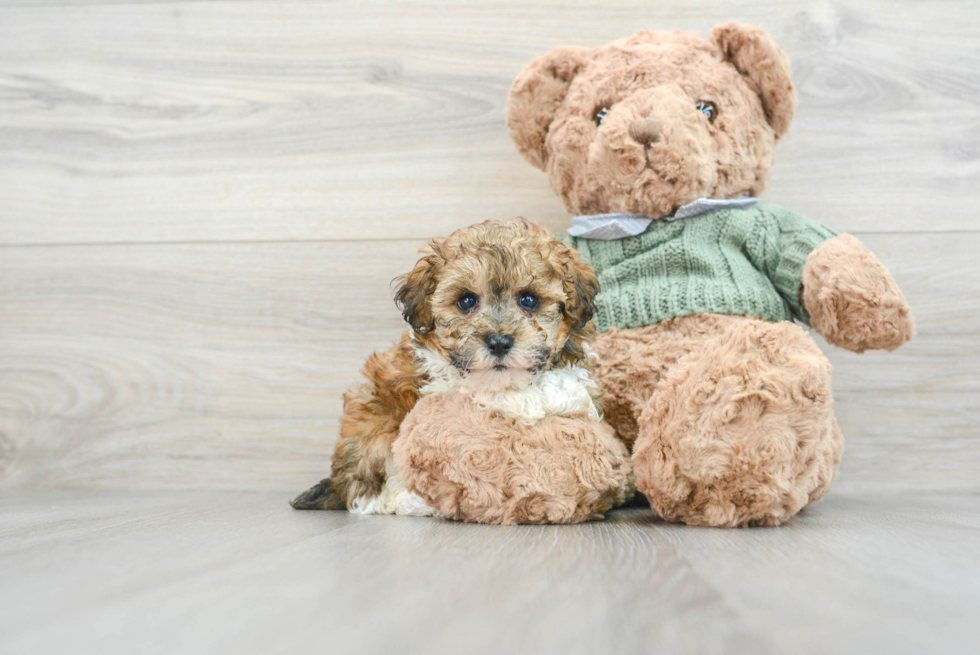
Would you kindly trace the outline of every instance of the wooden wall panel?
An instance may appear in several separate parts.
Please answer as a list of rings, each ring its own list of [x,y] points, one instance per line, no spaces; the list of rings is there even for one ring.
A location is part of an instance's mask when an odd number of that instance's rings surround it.
[[[976,31],[974,4],[966,0],[923,3],[879,0],[856,2],[792,1],[575,3],[548,0],[531,3],[402,2],[395,11],[388,2],[237,2],[68,3],[0,5],[0,244],[191,241],[422,238],[486,218],[525,214],[559,229],[569,221],[544,177],[516,155],[504,128],[504,102],[510,81],[531,57],[559,44],[599,45],[640,28],[684,28],[707,34],[713,24],[732,18],[764,25],[791,55],[801,98],[795,125],[782,144],[766,198],[843,229],[923,231],[978,229],[974,220],[980,171],[980,127],[977,122],[980,54]]]
[[[976,209],[980,204],[980,56],[975,3],[890,1],[566,2],[380,2],[73,2],[0,2],[0,485],[295,490],[322,475],[335,437],[342,390],[355,379],[364,355],[391,342],[403,328],[390,300],[389,280],[409,267],[424,239],[485,218],[524,214],[560,230],[569,220],[542,175],[518,158],[505,132],[504,101],[512,78],[529,58],[564,42],[595,46],[643,27],[707,30],[729,17],[764,25],[793,60],[800,102],[793,128],[781,146],[765,199],[863,237],[897,275],[919,319],[918,339],[899,352],[856,355],[832,349],[838,412],[849,445],[838,486],[865,491],[980,491],[980,262]]]
[[[362,361],[371,350],[385,347],[405,329],[391,299],[390,279],[411,268],[419,242],[334,242],[316,243],[18,247],[7,249],[0,265],[0,474],[3,485],[294,490],[324,474],[336,434],[343,389],[356,380]],[[893,353],[852,354],[821,344],[833,363],[838,412],[848,449],[839,485],[884,490],[977,490],[980,450],[976,427],[980,409],[980,331],[980,282],[973,253],[980,250],[980,235],[866,235],[866,240],[893,269],[917,315],[919,335],[910,345]]]

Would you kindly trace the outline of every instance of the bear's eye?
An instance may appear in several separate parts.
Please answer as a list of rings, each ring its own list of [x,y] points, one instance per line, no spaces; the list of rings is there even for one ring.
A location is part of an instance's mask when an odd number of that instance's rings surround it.
[[[479,300],[475,294],[471,292],[466,292],[457,300],[456,305],[462,312],[467,313],[471,311],[478,304]]]
[[[718,113],[716,105],[712,101],[702,100],[698,100],[696,108],[708,117],[709,123],[713,123]]]
[[[532,293],[528,291],[523,291],[518,296],[518,304],[524,309],[528,311],[533,311],[537,309],[539,305],[539,299]]]
[[[593,119],[597,126],[601,124],[604,117],[605,117],[609,110],[607,107],[597,107],[594,112]]]

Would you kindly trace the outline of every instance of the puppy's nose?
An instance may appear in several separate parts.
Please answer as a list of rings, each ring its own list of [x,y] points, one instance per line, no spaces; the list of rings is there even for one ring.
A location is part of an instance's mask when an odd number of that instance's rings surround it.
[[[497,333],[486,336],[484,340],[490,353],[496,357],[500,358],[507,354],[513,345],[515,339],[511,336]]]
[[[638,119],[631,122],[628,129],[629,136],[634,140],[643,145],[647,146],[659,140],[662,134],[663,127],[660,121],[655,118],[647,118],[645,119]]]

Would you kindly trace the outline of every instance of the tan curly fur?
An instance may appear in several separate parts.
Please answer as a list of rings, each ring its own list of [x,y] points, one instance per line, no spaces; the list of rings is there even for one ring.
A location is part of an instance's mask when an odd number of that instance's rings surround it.
[[[664,321],[655,325],[632,329],[612,329],[597,336],[593,346],[598,359],[593,369],[595,378],[603,390],[604,417],[616,430],[619,437],[631,447],[638,437],[638,419],[665,373],[681,359],[701,350],[703,342],[715,336],[722,330],[739,323],[743,317],[714,314],[699,314]]]
[[[675,330],[663,330],[664,342],[642,348],[634,364],[643,387],[657,377],[656,388],[643,405],[637,423],[639,436],[634,447],[634,464],[638,488],[665,519],[693,524],[731,527],[779,524],[824,494],[835,478],[844,443],[833,414],[829,362],[801,328],[788,322],[776,323],[739,316],[695,315],[671,321]],[[603,341],[634,340],[628,329],[606,337]]]
[[[788,58],[761,28],[730,23],[715,27],[708,40],[689,33],[644,31],[590,51],[577,47],[560,47],[530,62],[515,80],[508,101],[508,127],[518,149],[530,163],[546,171],[556,192],[570,211],[581,214],[622,211],[663,218],[694,199],[758,195],[765,186],[778,139],[788,131],[796,105]],[[634,329],[613,329],[597,337],[595,378],[604,389],[605,417],[633,452],[637,486],[665,519],[699,525],[738,526],[779,524],[825,493],[835,477],[844,444],[833,415],[829,364],[805,332],[792,323],[771,323],[752,317],[697,314]],[[802,278],[801,300],[816,330],[834,344],[859,352],[868,348],[893,349],[910,339],[914,330],[911,314],[898,286],[881,263],[854,236],[842,235],[824,242],[809,256]]]
[[[602,517],[603,513],[624,501],[631,486],[629,453],[609,425],[587,416],[549,416],[529,426],[495,413],[481,410],[462,393],[446,393],[424,397],[406,419],[394,448],[395,461],[407,486],[449,518],[470,522],[506,524],[529,523],[574,523]]]
[[[786,57],[761,29],[734,24],[716,27],[709,42],[691,33],[642,31],[588,52],[585,48],[564,46],[538,57],[525,67],[511,88],[506,115],[512,138],[527,161],[548,172],[554,188],[570,211],[583,214],[621,211],[664,217],[695,198],[757,195],[764,188],[778,138],[787,130],[795,107],[795,94]],[[718,111],[711,121],[697,107],[698,101],[711,101]],[[606,113],[598,125],[597,116],[605,108]]]
[[[914,335],[914,321],[904,296],[894,279],[884,266],[862,242],[850,234],[841,234],[817,247],[809,256],[804,270],[802,298],[814,328],[830,343],[860,353],[868,349],[884,349],[890,351],[908,342]]]

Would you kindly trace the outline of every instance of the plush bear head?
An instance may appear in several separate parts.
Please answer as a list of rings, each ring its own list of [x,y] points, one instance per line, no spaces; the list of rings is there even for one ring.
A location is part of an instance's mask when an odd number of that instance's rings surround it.
[[[561,46],[531,61],[514,82],[508,99],[507,118],[510,133],[523,157],[549,174],[553,186],[570,211],[581,214],[621,212],[657,217],[669,216],[680,206],[702,197],[727,198],[759,194],[765,185],[777,141],[787,130],[794,112],[795,96],[787,57],[762,29],[730,22],[713,28],[709,41],[691,33],[644,31],[593,50],[574,46]]]

